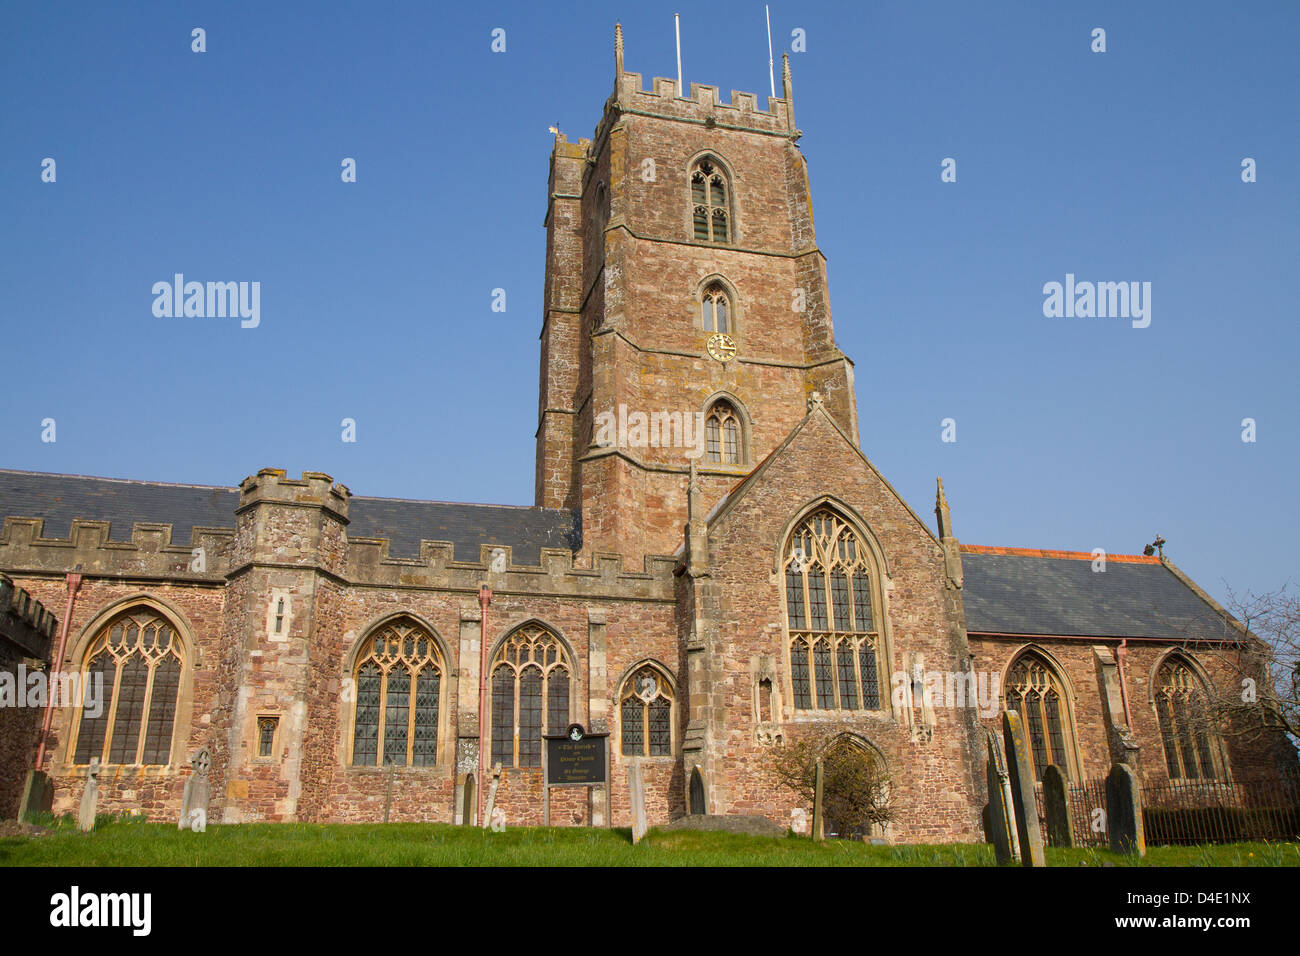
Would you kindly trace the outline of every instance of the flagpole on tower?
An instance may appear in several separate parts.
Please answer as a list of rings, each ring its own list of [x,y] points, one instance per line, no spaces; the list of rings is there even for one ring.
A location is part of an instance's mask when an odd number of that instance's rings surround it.
[[[769,50],[769,74],[771,94],[775,98],[774,66],[770,22],[770,9],[769,5],[765,4],[765,13],[767,20],[767,34]]]
[[[677,53],[677,84],[679,97],[684,97],[684,93],[682,84],[681,48],[680,35],[680,18],[678,14],[675,14],[676,49]]]

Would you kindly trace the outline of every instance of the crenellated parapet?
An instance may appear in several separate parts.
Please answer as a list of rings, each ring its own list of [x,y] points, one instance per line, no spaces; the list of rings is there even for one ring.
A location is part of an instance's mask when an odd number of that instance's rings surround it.
[[[6,517],[0,533],[0,565],[12,573],[23,575],[61,575],[76,568],[82,574],[165,580],[222,581],[228,571],[235,533],[232,529],[193,527],[188,541],[174,539],[172,524],[135,522],[129,541],[113,540],[110,523],[102,520],[72,519],[67,537],[43,537],[44,519]]]
[[[645,556],[642,571],[627,570],[620,555],[603,553],[593,555],[591,568],[574,567],[572,550],[542,548],[538,565],[514,565],[511,546],[481,545],[479,561],[454,561],[452,542],[422,540],[418,559],[389,558],[389,542],[385,539],[350,538],[346,577],[353,586],[406,588],[477,593],[480,584],[487,583],[496,593],[596,600],[672,601],[674,559],[670,556]]]
[[[251,564],[262,565],[269,564],[319,568],[333,574],[342,573],[346,560],[349,489],[322,472],[303,472],[300,479],[289,479],[283,469],[265,468],[241,482],[239,504],[236,510],[236,529],[232,571]]]
[[[0,639],[7,640],[27,657],[43,661],[49,660],[57,622],[55,616],[27,591],[17,587],[7,575],[0,573]]]

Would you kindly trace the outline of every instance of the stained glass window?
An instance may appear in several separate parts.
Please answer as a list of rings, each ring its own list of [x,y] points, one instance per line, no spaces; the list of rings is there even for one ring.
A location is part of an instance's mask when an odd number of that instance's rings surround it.
[[[646,665],[639,668],[625,681],[620,700],[620,731],[621,753],[630,756],[666,756],[672,754],[672,730],[671,723],[672,695],[666,678],[654,667]]]
[[[384,765],[407,766],[428,766],[436,764],[441,678],[444,666],[436,642],[427,630],[409,618],[399,618],[382,626],[378,632],[364,640],[356,667],[357,694],[354,721],[352,761],[355,765],[373,766],[381,758]]]
[[[171,625],[148,607],[137,607],[115,618],[89,643],[85,659],[84,679],[92,682],[91,692],[86,694],[76,731],[74,762],[83,764],[97,758],[103,763],[134,765],[164,765],[169,764],[184,664],[182,643]]]
[[[570,688],[572,664],[558,637],[540,625],[528,624],[518,629],[503,641],[494,658],[491,670],[493,684],[492,715],[493,761],[508,767],[541,767],[542,734],[564,732],[570,720]]]
[[[258,718],[258,757],[269,758],[274,756],[273,749],[278,720],[273,717]]]
[[[834,510],[824,506],[807,517],[792,532],[785,555],[785,593],[794,709],[843,710],[880,710],[877,652],[879,635],[874,631],[869,556],[852,527]]]
[[[1009,671],[1006,698],[1006,709],[1017,711],[1021,716],[1030,739],[1030,754],[1035,779],[1040,780],[1047,766],[1054,763],[1068,779],[1072,736],[1067,724],[1068,714],[1064,714],[1060,685],[1051,666],[1035,652],[1027,651],[1018,658]]]
[[[1167,770],[1171,779],[1178,780],[1217,779],[1221,760],[1215,757],[1220,752],[1217,730],[1210,718],[1209,698],[1202,681],[1185,659],[1175,656],[1164,663],[1157,674],[1155,700]]]

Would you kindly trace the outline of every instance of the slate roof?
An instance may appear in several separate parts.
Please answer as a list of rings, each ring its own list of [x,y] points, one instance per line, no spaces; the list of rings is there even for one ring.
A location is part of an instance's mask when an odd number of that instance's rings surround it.
[[[968,633],[1171,639],[1218,638],[1226,636],[1222,615],[1157,558],[1109,555],[1104,573],[1092,571],[1092,554],[1065,552],[1043,552],[962,546],[963,595]]]
[[[0,517],[44,518],[43,533],[46,538],[68,538],[73,518],[110,521],[109,540],[130,541],[134,522],[172,524],[172,542],[189,544],[193,527],[234,528],[239,496],[237,488],[163,483],[39,473],[0,469]],[[467,504],[354,496],[350,499],[348,536],[390,539],[389,557],[418,558],[420,539],[453,542],[455,560],[478,561],[481,544],[511,546],[514,565],[538,565],[541,548],[577,549],[582,541],[579,523],[573,511],[520,506]]]

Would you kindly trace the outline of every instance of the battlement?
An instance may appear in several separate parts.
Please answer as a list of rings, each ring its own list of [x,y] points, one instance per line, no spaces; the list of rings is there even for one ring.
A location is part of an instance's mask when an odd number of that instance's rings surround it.
[[[50,643],[55,631],[56,623],[54,615],[25,590],[16,587],[7,575],[0,573],[0,638],[6,638],[29,656],[45,661],[49,658]]]
[[[283,469],[273,468],[263,468],[256,475],[247,477],[240,485],[240,499],[236,515],[259,503],[270,502],[300,506],[318,506],[334,512],[346,523],[348,517],[348,501],[351,496],[350,490],[342,484],[336,484],[330,475],[321,472],[303,471],[300,479],[288,479]]]
[[[768,96],[766,109],[761,108],[758,93],[731,90],[729,103],[721,100],[718,86],[691,82],[689,96],[682,96],[676,79],[655,76],[649,89],[644,88],[642,74],[623,69],[623,39],[621,25],[616,25],[615,46],[615,89],[606,106],[590,142],[599,144],[621,114],[640,114],[712,127],[770,134],[798,139],[800,134],[795,126],[792,96],[792,84],[788,58],[783,58],[781,97]]]

